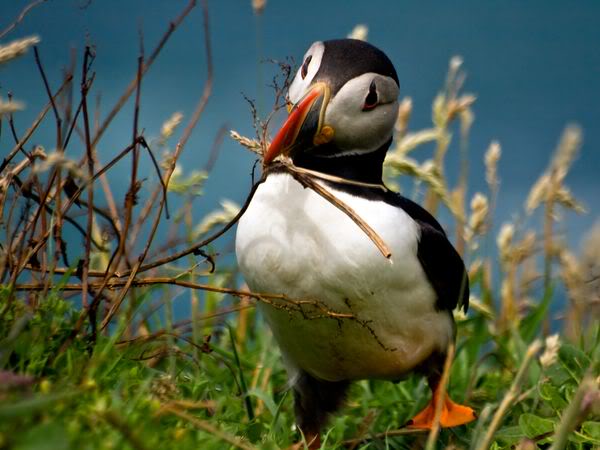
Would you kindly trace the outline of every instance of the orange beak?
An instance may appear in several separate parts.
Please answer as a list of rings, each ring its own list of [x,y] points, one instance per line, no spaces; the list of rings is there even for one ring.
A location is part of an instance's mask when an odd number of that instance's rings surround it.
[[[291,149],[297,144],[301,144],[299,137],[302,131],[302,137],[309,136],[311,141],[315,141],[321,130],[325,113],[327,102],[329,98],[329,88],[324,82],[318,82],[311,89],[291,110],[289,115],[271,143],[263,158],[263,165],[266,166],[272,162],[276,157],[282,154],[288,154]],[[320,108],[316,107],[320,98]]]

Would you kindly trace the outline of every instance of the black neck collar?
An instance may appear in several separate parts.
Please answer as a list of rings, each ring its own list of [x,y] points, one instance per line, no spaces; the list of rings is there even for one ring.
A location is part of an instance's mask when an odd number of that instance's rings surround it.
[[[375,184],[382,184],[382,178],[383,164],[387,150],[391,144],[392,138],[376,151],[363,154],[332,157],[324,157],[312,154],[309,152],[299,152],[292,158],[294,165],[307,169],[316,171],[354,181]],[[323,146],[321,153],[329,153]]]

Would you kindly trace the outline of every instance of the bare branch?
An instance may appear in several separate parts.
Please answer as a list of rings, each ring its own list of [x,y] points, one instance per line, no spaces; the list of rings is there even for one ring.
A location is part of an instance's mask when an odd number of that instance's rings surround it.
[[[180,25],[187,16],[196,5],[196,0],[190,0],[187,5],[178,17],[170,23],[168,28],[157,45],[148,58],[143,67],[142,76],[148,71],[173,33]],[[92,147],[95,147],[106,130],[112,121],[127,101],[136,88],[138,78],[137,73],[124,92],[108,115],[100,125],[92,142]]]
[[[165,185],[168,185],[178,159],[201,115],[204,110],[212,90],[213,77],[212,60],[212,56],[210,42],[208,14],[208,8],[206,0],[202,1],[204,21],[204,38],[207,61],[207,79],[200,99],[195,111],[182,136],[177,146],[169,167],[165,175]],[[151,245],[155,235],[165,203],[164,197],[159,204],[157,214],[154,221],[145,247],[135,264],[128,279],[128,283],[120,293],[112,305],[102,323],[101,328],[104,329],[118,310],[126,295],[132,282],[142,265]]]
[[[33,9],[39,5],[47,1],[48,0],[36,0],[25,6],[25,7],[13,22],[6,28],[0,32],[0,39],[3,38],[20,24],[28,13]]]

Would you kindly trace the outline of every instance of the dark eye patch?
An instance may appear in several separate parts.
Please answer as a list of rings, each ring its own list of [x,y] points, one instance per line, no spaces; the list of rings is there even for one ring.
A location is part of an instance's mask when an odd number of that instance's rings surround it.
[[[378,97],[376,84],[374,79],[369,86],[369,90],[364,103],[363,107],[363,111],[372,110],[377,106],[378,102]]]
[[[302,79],[305,79],[307,75],[309,65],[312,59],[312,55],[309,55],[305,60],[301,68],[301,75]]]

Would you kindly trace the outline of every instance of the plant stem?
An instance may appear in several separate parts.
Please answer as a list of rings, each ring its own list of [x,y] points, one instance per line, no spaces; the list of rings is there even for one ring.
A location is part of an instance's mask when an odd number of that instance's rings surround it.
[[[521,388],[521,384],[524,377],[531,362],[542,346],[542,342],[537,338],[527,349],[524,358],[518,371],[508,392],[502,400],[499,407],[490,424],[484,437],[477,446],[477,450],[489,450],[493,437],[501,422],[505,414],[518,396]]]

